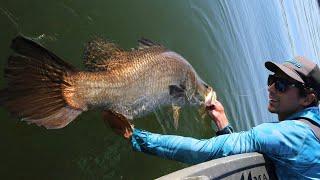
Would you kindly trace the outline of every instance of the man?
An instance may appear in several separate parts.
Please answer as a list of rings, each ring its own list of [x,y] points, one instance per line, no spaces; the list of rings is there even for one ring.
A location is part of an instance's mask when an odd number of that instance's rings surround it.
[[[268,110],[278,115],[279,122],[273,123],[264,123],[244,132],[232,133],[232,129],[225,114],[224,109],[220,102],[209,102],[207,108],[210,115],[220,130],[216,133],[220,136],[205,140],[199,140],[192,138],[178,136],[154,134],[149,132],[137,129],[131,129],[130,124],[126,123],[113,128],[117,131],[130,140],[134,150],[143,152],[187,163],[195,164],[213,159],[236,154],[252,152],[259,152],[264,154],[272,160],[275,166],[277,175],[279,179],[320,179],[320,112],[318,106],[318,102],[320,95],[320,69],[315,63],[303,57],[296,57],[281,64],[270,62],[265,63],[266,68],[274,73],[268,77],[268,85],[269,99]]]

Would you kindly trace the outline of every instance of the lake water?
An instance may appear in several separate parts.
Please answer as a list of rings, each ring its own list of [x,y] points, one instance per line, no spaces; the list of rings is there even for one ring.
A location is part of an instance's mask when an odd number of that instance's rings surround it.
[[[15,0],[0,0],[0,74],[0,86],[4,87],[3,71],[8,55],[13,52],[9,49],[11,39],[19,33],[35,39],[64,59],[78,67],[83,68],[82,61],[83,49],[86,42],[96,36],[112,40],[124,48],[129,49],[137,45],[136,40],[143,36],[160,43],[184,56],[194,67],[200,76],[217,91],[218,98],[224,105],[231,123],[237,131],[246,130],[260,123],[276,121],[277,117],[267,112],[267,92],[266,79],[269,72],[264,67],[264,61],[269,60],[280,62],[301,54],[320,64],[320,21],[319,6],[317,0],[270,0],[266,1],[252,0],[213,0],[209,1],[183,0],[170,0],[156,1],[140,0],[134,1],[126,0],[93,1],[50,0],[45,1],[35,0],[25,1]],[[0,112],[1,122],[0,131],[1,149],[0,179],[152,179],[188,166],[184,164],[139,153],[133,152],[128,142],[112,133],[110,128],[104,125],[99,112],[86,112],[65,128],[58,130],[48,130],[27,124],[9,116],[7,111],[1,107]],[[200,138],[208,138],[215,135],[209,118],[201,119],[196,109],[185,107],[182,113],[178,130],[172,127],[172,116],[169,110],[164,108],[144,118],[135,120],[136,127],[159,133],[175,134]]]

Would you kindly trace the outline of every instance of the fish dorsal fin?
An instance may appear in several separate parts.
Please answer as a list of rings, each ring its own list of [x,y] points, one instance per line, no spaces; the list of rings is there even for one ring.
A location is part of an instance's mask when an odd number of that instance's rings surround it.
[[[141,59],[152,58],[157,56],[164,52],[169,51],[167,48],[162,45],[158,43],[156,43],[150,40],[145,38],[142,38],[138,40],[138,46],[137,48],[133,48],[127,55],[128,55],[128,60],[137,60]],[[161,58],[155,58],[158,59],[163,59]]]
[[[160,45],[162,44],[156,43],[146,38],[140,38],[138,41],[138,49],[141,50],[151,48],[160,48],[165,49],[164,46]]]
[[[84,64],[88,71],[100,71],[111,70],[122,66],[124,63],[152,57],[156,56],[161,53],[167,51],[165,47],[159,44],[145,38],[138,39],[139,44],[137,48],[134,48],[130,51],[125,51],[117,46],[116,44],[107,41],[101,38],[97,38],[87,43],[84,54]]]
[[[125,52],[115,44],[104,39],[100,38],[96,38],[93,40],[88,42],[85,48],[84,53],[84,64],[87,69],[87,70],[92,71],[106,70],[108,65],[107,66],[109,60],[115,59],[119,59]]]

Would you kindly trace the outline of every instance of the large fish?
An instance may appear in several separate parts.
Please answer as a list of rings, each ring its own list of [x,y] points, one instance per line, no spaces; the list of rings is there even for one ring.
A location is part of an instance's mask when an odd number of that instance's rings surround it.
[[[23,36],[17,36],[12,42],[11,47],[15,52],[9,57],[5,73],[5,77],[7,81],[7,87],[0,91],[0,103],[6,107],[10,112],[25,121],[52,129],[63,128],[83,112],[91,109],[98,108],[121,119],[131,120],[144,115],[161,106],[173,105],[175,114],[175,125],[177,125],[179,107],[188,104],[199,105],[203,104],[206,98],[216,99],[211,87],[201,80],[191,65],[180,55],[146,39],[140,39],[138,48],[127,51],[122,50],[113,43],[98,38],[88,43],[85,49],[84,60],[86,71],[80,71],[37,43]]]

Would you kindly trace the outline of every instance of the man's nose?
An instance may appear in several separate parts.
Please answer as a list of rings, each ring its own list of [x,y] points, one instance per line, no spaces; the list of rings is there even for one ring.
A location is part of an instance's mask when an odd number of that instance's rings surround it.
[[[275,83],[272,83],[272,84],[268,86],[268,92],[272,92],[275,93],[276,92]]]

